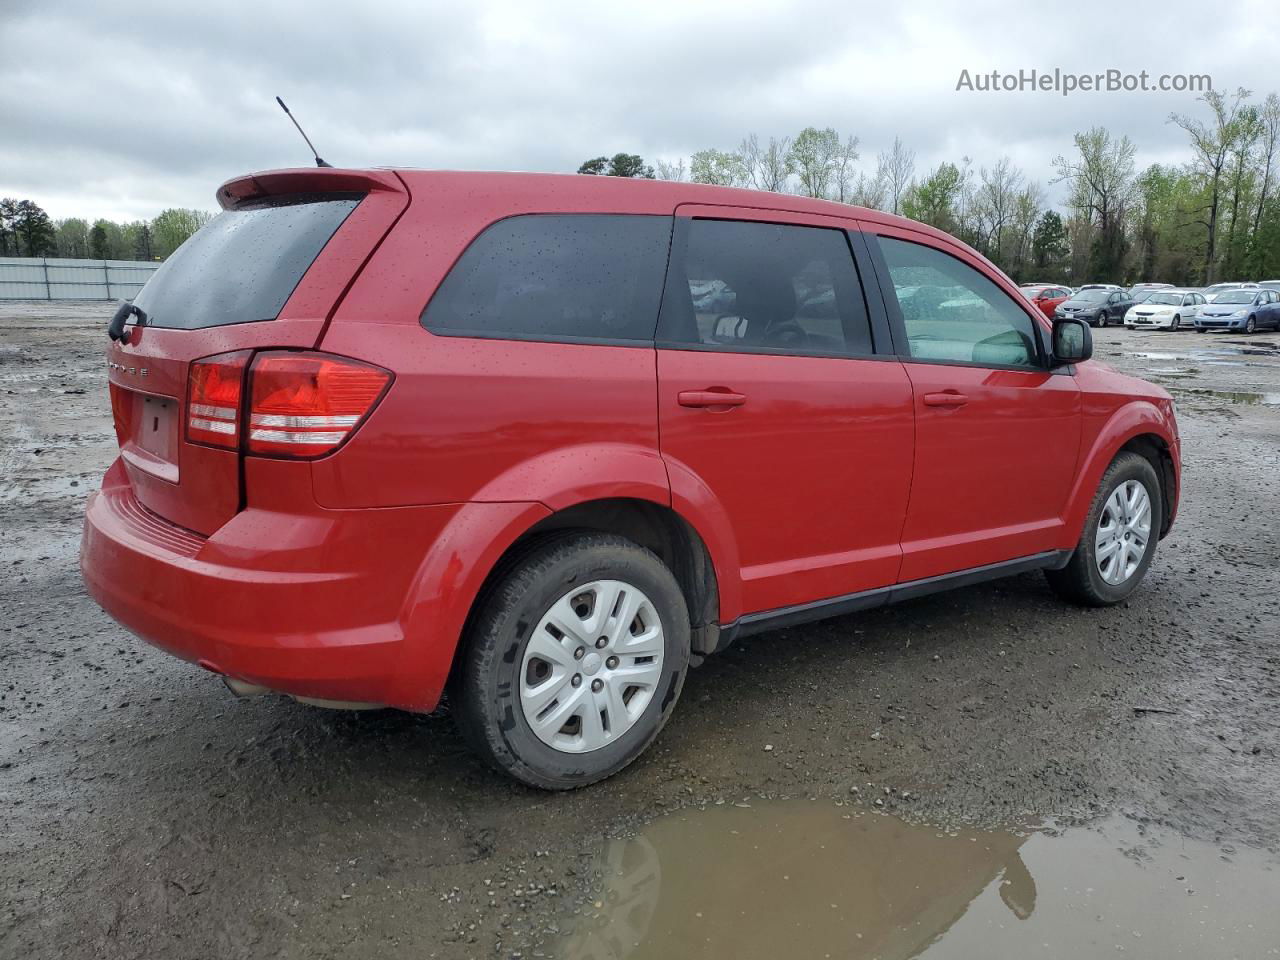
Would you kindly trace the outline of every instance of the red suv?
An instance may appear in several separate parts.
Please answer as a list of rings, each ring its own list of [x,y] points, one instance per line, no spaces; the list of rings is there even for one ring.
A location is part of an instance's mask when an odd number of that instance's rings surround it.
[[[570,788],[613,774],[646,749],[676,704],[688,666],[745,634],[880,605],[986,579],[1042,568],[1058,593],[1090,605],[1117,603],[1139,584],[1177,509],[1180,459],[1173,405],[1166,391],[1091,361],[1090,330],[1079,320],[1048,321],[993,264],[943,232],[893,216],[825,201],[707,186],[599,177],[304,169],[244,176],[218,189],[223,212],[175,253],[110,324],[106,361],[120,454],[87,506],[81,569],[94,598],[145,640],[218,674],[238,693],[277,691],[317,704],[433,710],[447,688],[460,728],[484,757],[526,784]]]

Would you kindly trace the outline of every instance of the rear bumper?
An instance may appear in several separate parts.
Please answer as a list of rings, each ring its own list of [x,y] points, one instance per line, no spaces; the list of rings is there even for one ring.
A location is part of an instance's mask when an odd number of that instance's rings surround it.
[[[433,551],[442,544],[453,556],[458,544],[446,533],[470,505],[485,515],[485,504],[338,511],[315,508],[303,516],[247,507],[207,539],[169,523],[141,507],[118,461],[87,505],[81,552],[81,570],[91,596],[116,620],[153,645],[223,675],[293,695],[328,700],[369,702],[418,710],[431,710],[438,701],[473,592],[472,582],[461,576],[448,591],[421,582]],[[485,528],[472,517],[470,528]]]

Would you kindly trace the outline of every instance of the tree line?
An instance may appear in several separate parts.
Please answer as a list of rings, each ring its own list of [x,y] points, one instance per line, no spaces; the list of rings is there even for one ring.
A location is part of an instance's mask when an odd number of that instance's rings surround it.
[[[744,187],[828,199],[903,215],[945,230],[976,248],[1018,281],[1131,283],[1146,280],[1201,286],[1221,280],[1280,278],[1280,99],[1275,92],[1258,101],[1242,87],[1231,94],[1212,91],[1197,99],[1195,112],[1168,116],[1187,136],[1193,158],[1183,165],[1156,164],[1137,170],[1135,143],[1100,126],[1074,134],[1071,149],[1053,159],[1050,184],[1038,184],[1006,156],[981,165],[966,157],[917,173],[915,154],[898,138],[864,167],[857,136],[809,126],[790,137],[747,135],[735,150],[703,149],[686,160],[646,162],[640,156],[624,153],[586,161],[578,173],[652,178]],[[1044,187],[1063,183],[1067,198],[1060,211],[1048,206]]]
[[[166,209],[152,219],[120,223],[105,219],[90,221],[80,218],[52,220],[38,204],[28,199],[2,198],[0,202],[0,257],[59,257],[64,258],[156,261],[165,259],[213,216],[210,212],[184,208]]]

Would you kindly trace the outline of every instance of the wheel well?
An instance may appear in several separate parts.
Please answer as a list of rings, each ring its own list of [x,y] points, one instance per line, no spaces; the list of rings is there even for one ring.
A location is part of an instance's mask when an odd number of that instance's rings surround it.
[[[627,498],[588,501],[562,510],[538,522],[517,540],[496,564],[490,579],[508,566],[509,560],[523,553],[550,534],[572,530],[586,530],[624,537],[652,551],[672,572],[685,598],[691,621],[693,651],[702,655],[715,650],[719,636],[719,600],[717,580],[710,555],[702,539],[689,523],[671,508],[652,502]],[[481,589],[481,598],[488,591]]]
[[[1131,439],[1121,448],[1121,452],[1129,451],[1139,454],[1149,461],[1155,471],[1161,486],[1162,514],[1162,525],[1159,535],[1163,538],[1171,527],[1174,498],[1176,494],[1176,475],[1171,454],[1165,441],[1156,434],[1143,434]]]

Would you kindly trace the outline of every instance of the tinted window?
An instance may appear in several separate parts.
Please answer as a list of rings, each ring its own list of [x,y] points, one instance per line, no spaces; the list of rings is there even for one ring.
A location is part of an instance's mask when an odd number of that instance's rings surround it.
[[[847,239],[841,230],[737,221],[694,220],[682,222],[668,275],[659,338],[664,343],[734,351],[818,355],[867,355],[873,351],[865,303]]]
[[[932,247],[880,236],[878,241],[885,258],[905,328],[910,356],[922,359],[971,362],[986,366],[1037,366],[1038,353],[1032,319],[990,279],[961,261]]]
[[[433,332],[452,335],[560,341],[591,340],[652,341],[659,308],[672,222],[671,217],[610,215],[528,215],[509,218],[490,226],[469,246],[425,309],[421,322]]]
[[[193,329],[245,322],[275,319],[309,266],[358,202],[361,197],[311,197],[278,198],[222,212],[191,237],[158,269],[133,301],[147,313],[147,323],[159,327]]]

